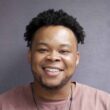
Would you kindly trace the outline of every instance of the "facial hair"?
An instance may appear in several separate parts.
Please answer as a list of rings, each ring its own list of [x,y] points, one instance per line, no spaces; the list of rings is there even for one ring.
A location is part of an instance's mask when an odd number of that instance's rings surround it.
[[[35,76],[35,74],[37,74],[32,71],[34,79],[34,81],[40,84],[44,89],[49,90],[56,90],[60,89],[69,82],[73,75],[72,73],[70,76],[65,77],[61,80],[60,84],[54,86],[48,85],[43,82],[42,77],[38,76]]]

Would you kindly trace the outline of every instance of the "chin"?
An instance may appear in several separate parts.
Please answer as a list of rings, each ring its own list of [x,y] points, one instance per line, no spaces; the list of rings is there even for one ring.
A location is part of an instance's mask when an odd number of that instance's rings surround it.
[[[39,83],[39,86],[40,84],[42,88],[49,90],[56,90],[60,89],[66,85],[71,79],[72,75],[69,76],[56,79],[44,79],[43,77],[39,77],[37,76],[36,78],[34,74],[34,77],[35,82]]]
[[[52,85],[42,83],[41,86],[46,89],[49,90],[53,90],[60,89],[64,86],[61,84],[54,85],[56,84],[53,85],[51,84]]]
[[[63,79],[64,80],[57,82],[59,81],[55,82],[51,81],[46,82],[42,80],[39,80],[39,84],[44,88],[48,90],[56,90],[60,89],[66,85],[70,79],[71,78],[67,78]]]

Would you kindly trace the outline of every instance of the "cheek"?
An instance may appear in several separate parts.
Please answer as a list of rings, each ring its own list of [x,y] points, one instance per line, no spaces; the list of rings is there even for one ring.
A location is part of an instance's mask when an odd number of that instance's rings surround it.
[[[65,67],[68,69],[66,70],[70,72],[70,75],[72,71],[73,73],[76,66],[76,57],[72,55],[70,56],[66,56],[64,60]]]
[[[70,65],[74,65],[76,61],[76,56],[74,55],[70,55],[68,56],[64,57],[66,58],[62,58],[66,60],[64,61]]]
[[[33,72],[35,77],[37,77],[41,75],[42,74],[42,70],[41,66],[42,68],[43,57],[41,55],[37,54],[33,54],[31,61],[31,68]]]
[[[36,63],[34,62],[39,63],[40,63],[41,60],[42,62],[43,56],[42,55],[35,53],[32,55],[32,62]]]
[[[33,68],[38,68],[41,64],[42,60],[43,62],[43,57],[41,55],[37,54],[33,54],[32,56],[32,60],[31,63]]]

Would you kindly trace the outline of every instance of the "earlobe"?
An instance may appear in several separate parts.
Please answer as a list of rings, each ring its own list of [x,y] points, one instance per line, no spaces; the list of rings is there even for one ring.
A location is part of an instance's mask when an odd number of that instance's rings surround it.
[[[78,66],[79,62],[79,60],[76,61],[76,66]]]
[[[78,51],[77,53],[77,57],[76,62],[76,67],[79,63],[80,57],[80,53]]]

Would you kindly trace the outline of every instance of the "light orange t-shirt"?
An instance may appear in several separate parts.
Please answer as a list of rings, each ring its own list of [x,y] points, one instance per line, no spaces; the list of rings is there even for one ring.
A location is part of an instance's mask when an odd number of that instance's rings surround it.
[[[18,87],[14,89],[0,95],[0,110],[69,110],[70,105],[70,101],[68,98],[67,100],[49,101],[37,100],[37,106],[35,103],[33,99],[31,88],[31,86],[29,85],[27,86]],[[110,94],[104,92],[90,87],[88,86],[77,83],[76,82],[76,87],[74,91],[73,92],[71,106],[70,110],[110,110]]]

